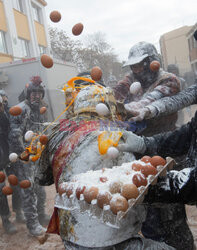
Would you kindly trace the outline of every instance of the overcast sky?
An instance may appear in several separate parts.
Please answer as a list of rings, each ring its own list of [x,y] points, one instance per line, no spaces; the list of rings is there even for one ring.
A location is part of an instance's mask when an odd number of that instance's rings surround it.
[[[126,60],[131,46],[140,41],[145,41],[153,43],[159,50],[159,39],[162,34],[186,25],[188,26],[193,25],[197,22],[197,0],[45,0],[49,4],[45,7],[49,25],[65,31],[71,38],[83,41],[84,37],[88,34],[91,34],[98,31],[105,33],[107,42],[113,47],[120,60]],[[80,36],[74,37],[71,32],[73,25],[80,22],[85,26],[83,32]],[[50,22],[49,15],[52,10],[57,10],[61,13],[62,17],[61,21],[57,23]]]

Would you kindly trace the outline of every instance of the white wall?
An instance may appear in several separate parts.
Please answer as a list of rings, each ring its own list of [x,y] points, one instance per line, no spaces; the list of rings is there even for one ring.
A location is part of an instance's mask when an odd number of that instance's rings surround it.
[[[47,69],[42,66],[40,62],[40,58],[33,58],[28,61],[24,62],[20,60],[10,63],[0,64],[0,70],[4,70],[8,77],[8,85],[0,85],[0,88],[4,89],[7,92],[10,106],[16,105],[18,102],[18,97],[25,87],[26,83],[30,82],[30,78],[34,75],[38,75],[42,77],[43,83],[42,83],[45,87],[45,100],[49,105],[48,109],[49,117],[50,121],[53,121],[65,108],[65,102],[64,93],[58,90],[58,86],[62,86],[71,78],[77,76],[77,70],[74,64],[68,63],[64,64],[56,62],[54,62],[53,68]]]
[[[52,108],[53,106],[53,110],[54,118],[56,118],[65,108],[65,98],[64,94],[59,88],[59,87],[64,85],[67,81],[78,74],[76,67],[72,64],[71,63],[67,63],[65,64],[56,62],[50,70],[46,70],[47,79],[49,92],[49,96],[51,103]],[[62,119],[62,118],[63,117],[59,118]]]

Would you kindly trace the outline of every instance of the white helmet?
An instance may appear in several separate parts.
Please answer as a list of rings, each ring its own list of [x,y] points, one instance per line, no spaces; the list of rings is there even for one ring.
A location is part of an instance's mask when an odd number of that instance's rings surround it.
[[[77,115],[83,113],[97,113],[96,108],[97,104],[102,103],[103,103],[108,107],[109,111],[110,111],[109,116],[117,114],[116,113],[116,103],[112,90],[109,88],[104,87],[99,85],[90,85],[81,89],[76,98],[74,102],[74,108],[73,110],[75,115]]]
[[[131,47],[131,48],[129,52],[128,60],[126,62],[123,66],[123,67],[133,65],[142,62],[145,58],[150,57],[151,57],[151,61],[155,60],[159,61],[159,56],[157,51],[154,45],[150,43],[144,42],[140,42]]]

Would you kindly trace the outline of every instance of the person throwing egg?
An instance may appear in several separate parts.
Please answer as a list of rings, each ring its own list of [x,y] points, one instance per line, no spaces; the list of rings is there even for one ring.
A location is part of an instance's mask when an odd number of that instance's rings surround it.
[[[115,96],[117,102],[123,103],[126,111],[126,115],[125,120],[129,120],[132,116],[136,116],[143,107],[148,105],[155,101],[160,99],[166,96],[172,96],[180,91],[180,81],[174,74],[163,71],[160,67],[160,60],[159,55],[154,45],[150,43],[144,42],[139,42],[130,48],[128,59],[122,67],[130,67],[131,71],[123,80],[119,81],[115,87],[113,88]],[[145,129],[143,130],[143,134],[147,136],[162,132],[173,130],[175,129],[175,124],[177,120],[177,114],[176,112],[163,119],[155,119],[150,121],[146,121]],[[166,118],[169,121],[166,124]]]
[[[180,172],[176,171],[169,172],[166,179],[161,179],[156,186],[150,189],[146,200],[153,202],[158,202],[165,201],[168,203],[179,204],[187,201],[191,202],[195,200],[196,194],[196,180],[197,164],[196,160],[197,152],[196,148],[197,132],[196,128],[197,120],[197,111],[190,122],[171,132],[160,133],[151,137],[146,137],[135,135],[134,133],[127,131],[123,133],[123,138],[125,139],[125,143],[119,144],[118,149],[121,151],[136,153],[143,155],[159,155],[163,157],[169,156],[174,157],[184,154],[186,154],[186,160],[180,164],[175,168],[181,170]],[[166,243],[179,249],[193,249],[193,237],[188,226],[184,221],[184,219],[179,220],[178,218],[184,212],[177,209],[176,212],[178,217],[174,219],[174,226],[170,227],[171,221],[166,219],[162,221],[162,227],[159,232],[163,233],[163,239]],[[143,226],[148,230],[144,232],[150,232],[147,227],[153,225],[148,223],[154,219],[154,214],[152,214],[150,218]],[[176,233],[172,232],[176,227]],[[164,211],[163,216],[167,216]],[[156,240],[162,241],[162,239],[158,239]]]
[[[159,102],[166,97],[171,98],[180,92],[180,81],[175,74],[166,72],[160,68],[160,57],[154,45],[146,42],[140,42],[130,48],[128,59],[122,67],[129,66],[131,71],[127,76],[114,87],[115,96],[117,101],[123,103],[126,111],[125,120],[129,120],[130,127],[127,129],[143,136],[151,136],[163,132],[172,131],[176,129],[176,124],[178,115],[176,110],[163,117],[159,117],[155,116],[154,119],[149,119],[145,120],[141,119],[137,120],[133,119],[133,117],[145,116],[146,109],[147,105],[151,109],[152,105],[155,101]],[[160,241],[165,241],[171,245],[175,245],[173,236],[177,230],[178,225],[182,223],[184,230],[182,230],[183,239],[186,234],[192,243],[193,241],[192,235],[187,225],[186,218],[185,208],[183,204],[163,204],[163,207],[149,206],[146,220],[143,224],[142,231],[143,235],[148,238]],[[143,125],[143,129],[132,129],[130,128],[134,125],[138,128],[140,124]],[[166,226],[171,229],[166,231]]]

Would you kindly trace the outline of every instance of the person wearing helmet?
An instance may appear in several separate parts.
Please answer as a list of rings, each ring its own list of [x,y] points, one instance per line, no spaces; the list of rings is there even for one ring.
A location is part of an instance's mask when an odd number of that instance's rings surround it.
[[[152,119],[156,117],[161,118],[162,116],[166,116],[170,114],[172,114],[180,110],[193,104],[197,104],[197,78],[196,76],[196,80],[194,80],[194,84],[193,84],[187,88],[182,87],[182,91],[175,95],[171,97],[166,97],[161,100],[157,100],[139,110],[137,116],[133,117],[132,120],[135,121],[140,121],[148,119]],[[168,71],[179,75],[179,71],[176,65],[169,65],[168,67]],[[193,35],[194,38],[197,42],[197,31],[196,29]],[[196,75],[197,76],[197,72]]]
[[[124,119],[128,119],[137,114],[139,109],[149,104],[166,96],[172,96],[180,91],[180,82],[178,78],[173,74],[165,72],[161,68],[155,71],[151,70],[150,65],[152,61],[160,61],[158,52],[153,44],[145,42],[139,42],[130,49],[129,53],[128,60],[122,67],[129,66],[131,70],[131,72],[113,88],[115,95],[117,101],[123,103],[125,108],[127,112],[127,117]],[[177,118],[177,113],[168,116],[168,122],[164,119],[155,119],[151,121],[147,121],[145,130],[142,133],[147,136],[157,133],[171,130],[175,129],[175,125]],[[134,85],[138,81],[140,88],[130,94],[130,87]]]
[[[42,124],[45,120],[43,115],[39,113],[42,105],[45,92],[43,86],[41,85],[42,79],[38,76],[33,76],[30,83],[26,84],[24,92],[25,94],[25,100],[17,105],[22,108],[22,113],[18,116],[11,116],[11,129],[10,133],[11,143],[11,152],[15,152],[19,155],[23,152],[28,144],[24,139],[25,133],[30,130],[37,133],[42,131]],[[34,183],[34,176],[38,168],[37,163],[31,163],[24,164],[20,161],[15,162],[17,163],[13,163],[18,171],[18,176],[19,180],[27,179],[31,181],[31,187],[27,189],[21,189],[22,197],[23,209],[26,220],[26,224],[30,234],[34,236],[38,236],[45,232],[45,230],[42,226],[48,224],[49,218],[45,213],[45,208],[46,194],[44,188]]]
[[[121,151],[119,155],[113,160],[106,157],[102,157],[98,149],[99,124],[101,119],[107,119],[108,122],[116,119],[117,111],[116,102],[112,91],[108,88],[103,88],[99,85],[89,84],[82,81],[77,83],[76,95],[70,111],[65,117],[70,119],[61,130],[61,124],[56,125],[42,154],[40,160],[40,166],[35,179],[42,185],[48,185],[55,184],[57,191],[62,182],[68,182],[72,180],[74,175],[78,175],[87,171],[92,171],[120,165],[125,162],[134,160],[133,154]],[[66,195],[62,195],[60,199],[57,193],[54,212],[48,228],[47,233],[55,233],[59,234],[63,241],[66,250],[80,249],[81,250],[93,249],[98,250],[114,250],[133,249],[144,250],[146,249],[159,250],[163,249],[170,250],[178,249],[164,243],[145,238],[138,234],[146,214],[146,203],[136,207],[135,212],[124,219],[118,228],[111,227],[102,222],[102,216],[92,216],[84,210],[82,212],[79,207],[74,205],[73,209],[68,209]],[[191,191],[195,188],[195,177],[197,174],[196,170],[185,169],[182,171],[170,171],[166,178],[159,179],[154,190],[151,186],[145,201],[149,203],[160,202],[176,202],[187,203],[196,200],[196,193]],[[104,103],[111,108],[109,113],[104,116],[100,116],[96,111],[96,106],[100,103]],[[71,95],[73,88],[65,88],[66,104]],[[186,248],[184,243],[185,237],[178,243],[183,245],[182,249],[193,249],[191,248]],[[120,138],[119,144],[125,143],[124,138]],[[144,147],[139,143],[139,154]],[[84,120],[89,122],[89,126],[85,127]],[[117,127],[113,126],[113,131],[116,131]],[[192,192],[191,196],[187,196],[188,192]],[[72,126],[72,122],[75,122],[75,126]],[[134,138],[133,142],[138,141]],[[181,236],[178,234],[176,239]],[[180,177],[185,176],[185,178]]]
[[[156,49],[152,44],[145,42],[139,42],[130,49],[128,60],[123,66],[130,66],[131,73],[118,83],[114,89],[115,93],[116,99],[124,103],[124,106],[127,112],[127,118],[129,119],[138,115],[140,110],[143,110],[144,107],[150,105],[157,100],[158,102],[167,96],[171,97],[180,92],[180,81],[176,75],[164,71],[161,68],[156,71],[152,71],[150,65],[152,61],[159,61],[159,56]],[[192,244],[193,246],[193,236],[187,224],[186,217],[185,206],[182,204],[166,204],[161,207],[159,206],[149,206],[146,221],[143,223],[142,230],[143,235],[147,238],[165,242],[170,245],[174,246],[177,243],[174,236],[176,234],[177,228],[181,227],[182,230],[181,237],[189,239],[184,243],[188,245],[188,250]],[[176,123],[178,116],[177,112],[173,112],[165,117],[161,117],[142,121],[146,123],[146,129],[138,133],[145,136],[151,136],[163,132],[172,131],[176,129]],[[140,81],[141,89],[135,93],[130,94],[130,88],[135,81]]]
[[[0,171],[6,171],[7,174],[9,159],[8,160],[9,152],[9,145],[8,140],[9,128],[10,124],[9,123],[9,119],[5,111],[4,102],[5,104],[5,97],[4,100],[2,96],[6,96],[5,92],[4,90],[0,90]],[[13,234],[17,232],[17,228],[16,227],[9,219],[10,215],[10,211],[8,203],[7,196],[2,193],[2,190],[5,185],[5,182],[1,183],[0,184],[0,215],[2,220],[2,224],[4,229],[6,233],[11,234]]]
[[[108,158],[105,154],[103,155],[99,152],[98,143],[100,141],[101,129],[101,121],[107,121],[105,132],[110,130],[114,132],[118,130],[118,124],[114,123],[112,129],[109,123],[117,120],[117,107],[113,92],[110,88],[104,87],[99,84],[81,80],[75,80],[75,85],[76,89],[69,87],[70,85],[65,86],[66,106],[73,101],[66,114],[66,121],[63,128],[60,123],[55,126],[52,133],[50,134],[48,143],[42,153],[39,164],[40,166],[36,175],[36,180],[42,185],[48,185],[55,184],[57,191],[62,182],[68,182],[72,180],[74,176],[87,172],[120,165],[125,162],[132,161],[135,159],[133,154],[122,152],[114,159]],[[110,250],[114,249],[118,250],[129,249],[143,250],[148,249],[159,250],[163,249],[168,250],[172,250],[176,249],[162,242],[156,242],[150,239],[146,239],[138,234],[146,214],[144,205],[135,207],[137,208],[121,223],[120,227],[115,228],[102,222],[101,218],[90,215],[84,211],[82,212],[79,207],[70,210],[64,202],[66,199],[66,195],[59,199],[58,192],[53,215],[48,226],[47,233],[55,233],[59,234],[64,244],[66,250],[80,249],[83,250],[93,249],[98,250]],[[100,115],[96,106],[102,103],[106,105],[110,111]],[[123,142],[122,137],[119,141]]]

